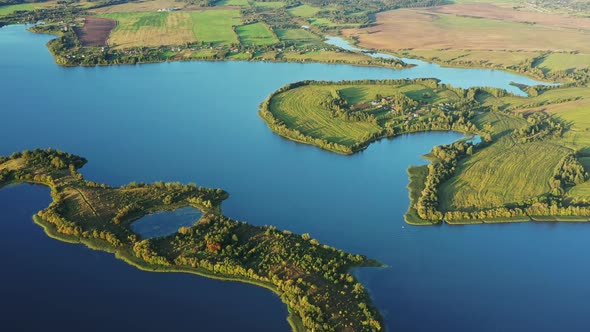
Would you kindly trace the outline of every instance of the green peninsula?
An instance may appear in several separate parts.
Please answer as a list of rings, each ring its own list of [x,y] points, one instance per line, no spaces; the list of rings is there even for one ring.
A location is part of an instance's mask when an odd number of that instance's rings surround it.
[[[273,93],[261,106],[259,114],[275,133],[298,142],[314,145],[333,152],[351,154],[364,150],[372,141],[408,133],[440,130],[461,132],[473,136],[452,144],[436,147],[426,157],[432,162],[427,166],[409,167],[411,204],[405,218],[409,224],[428,225],[445,222],[456,224],[527,221],[590,221],[590,183],[588,173],[590,166],[590,124],[587,120],[587,110],[590,105],[590,89],[574,84],[552,87],[521,87],[529,93],[529,97],[516,96],[500,89],[488,88],[461,89],[443,84],[434,79],[409,80],[321,82],[307,81],[290,84]]]
[[[53,201],[50,206],[36,215],[35,220],[52,237],[66,242],[81,243],[95,249],[111,252],[128,263],[147,271],[191,273],[217,279],[245,282],[264,287],[276,293],[289,308],[289,321],[294,331],[381,331],[382,320],[365,289],[349,271],[356,267],[381,266],[378,262],[359,255],[353,255],[319,243],[307,234],[297,235],[268,226],[256,226],[230,219],[221,213],[221,202],[228,197],[226,191],[176,183],[134,183],[118,188],[85,180],[78,171],[87,161],[83,158],[54,149],[15,152],[11,157],[0,157],[0,188],[12,184],[28,183],[49,186]],[[164,237],[143,240],[130,226],[133,222],[150,213],[173,210],[190,205],[204,213],[193,226],[180,228],[177,233]]]

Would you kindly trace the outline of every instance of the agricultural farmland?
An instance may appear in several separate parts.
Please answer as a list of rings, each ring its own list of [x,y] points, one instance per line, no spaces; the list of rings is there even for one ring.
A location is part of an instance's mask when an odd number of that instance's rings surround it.
[[[367,48],[395,50],[411,49],[426,50],[448,49],[501,51],[505,50],[536,51],[541,50],[590,52],[590,32],[585,30],[567,29],[551,25],[531,24],[515,21],[444,14],[432,10],[412,9],[406,9],[381,13],[377,15],[377,26],[356,30],[344,30],[345,35],[359,37],[360,45]],[[590,24],[590,19],[583,19],[585,26]]]
[[[118,22],[117,26],[109,38],[109,44],[119,48],[125,48],[141,46],[178,45],[189,42],[204,42],[216,45],[227,45],[238,42],[233,26],[240,24],[239,11],[235,10],[210,10],[206,11],[184,11],[162,12],[145,12],[101,14],[100,17],[111,19]]]
[[[14,5],[4,6],[0,7],[0,17],[6,15],[11,14],[17,11],[29,11],[34,9],[33,5],[31,4],[16,4],[18,5]]]
[[[142,46],[176,45],[197,40],[193,32],[193,23],[189,12],[135,12],[133,13],[121,13],[103,14],[99,16],[117,21],[117,26],[110,35],[109,40],[110,45],[117,48],[126,48]]]
[[[526,125],[526,121],[495,113],[489,113],[478,117],[476,122],[480,128],[489,125],[493,128],[496,141],[492,144],[459,164],[455,176],[443,184],[440,189],[441,207],[442,211],[467,210],[474,210],[502,206],[506,204],[520,202],[543,194],[550,191],[549,183],[553,175],[554,170],[562,159],[569,153],[569,149],[549,142],[520,143],[511,137],[510,132]]]
[[[270,27],[262,23],[261,22],[240,26],[235,29],[238,35],[242,44],[250,46],[255,45],[270,45],[278,43],[279,41],[276,36],[272,31]]]
[[[349,154],[365,148],[370,142],[379,137],[393,136],[406,132],[424,131],[428,128],[449,128],[453,124],[447,123],[442,110],[431,110],[427,105],[441,105],[447,103],[459,102],[462,98],[451,90],[436,86],[435,82],[430,80],[420,81],[400,81],[389,81],[387,84],[374,82],[343,82],[334,84],[318,83],[304,84],[273,95],[268,103],[264,105],[260,113],[271,127],[280,134],[299,141],[308,142],[336,152]],[[278,128],[272,126],[280,122]]]
[[[116,26],[116,21],[109,19],[105,18],[91,17],[85,17],[84,21],[84,25],[80,28],[76,26],[76,33],[79,37],[80,41],[83,46],[106,46],[109,36],[111,32]]]
[[[210,43],[217,45],[223,45],[238,44],[239,42],[238,37],[234,31],[233,27],[241,24],[240,14],[239,10],[207,10],[203,11],[191,11],[190,14],[192,21],[192,28],[195,38],[199,41]]]
[[[554,74],[559,71],[581,69],[590,67],[588,60],[590,49],[590,17],[556,12],[540,12],[526,6],[523,1],[512,1],[516,4],[497,3],[490,1],[476,1],[462,1],[463,4],[457,4],[418,9],[406,9],[383,12],[376,15],[376,25],[360,29],[345,29],[341,32],[346,36],[357,38],[360,46],[371,49],[389,50],[408,57],[416,57],[453,66],[470,66],[493,67],[524,72],[540,77]],[[531,70],[532,67],[541,71]]]

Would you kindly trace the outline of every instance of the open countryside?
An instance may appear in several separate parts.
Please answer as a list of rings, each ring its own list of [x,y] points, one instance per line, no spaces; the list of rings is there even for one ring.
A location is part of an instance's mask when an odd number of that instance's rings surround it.
[[[135,292],[173,297],[161,311],[179,312],[172,331],[187,328],[182,317],[195,315],[204,329],[226,331],[246,330],[369,332],[400,330],[471,332],[559,330],[586,332],[587,316],[580,314],[590,269],[585,266],[590,213],[590,4],[577,0],[326,0],[263,1],[255,0],[146,0],[52,1],[0,0],[0,68],[5,74],[6,108],[0,112],[8,122],[0,148],[0,204],[21,208],[0,210],[4,220],[24,220],[14,214],[30,209],[10,194],[23,183],[49,187],[50,199],[40,212],[27,212],[49,237],[110,253],[141,270],[192,274],[211,279],[251,284],[275,294],[275,304],[259,304],[263,316],[282,301],[283,324],[255,325],[261,318],[251,313],[232,319],[243,311],[214,309],[214,301],[234,300],[252,308],[259,298],[221,290],[201,293],[212,308],[198,307],[188,316],[180,308],[201,298],[174,303],[184,291],[168,292],[142,287],[139,276]],[[11,249],[12,241],[4,241],[5,260],[17,267],[0,282],[24,294],[6,292],[11,304],[22,298],[45,301],[44,295],[17,281],[39,262]],[[189,207],[200,212],[192,223],[166,227],[171,232],[150,238],[136,231],[133,224],[151,213],[166,213]],[[141,319],[132,327],[115,324],[108,311],[110,287],[102,294],[83,289],[97,304],[98,322],[122,331],[150,329]],[[8,311],[12,320],[0,325],[31,330],[54,329],[56,325],[36,313],[25,321],[18,318],[26,312],[18,305]],[[86,159],[52,147],[91,156],[98,163],[79,173]],[[141,318],[150,316],[146,303],[130,302]],[[20,240],[24,233],[14,232],[15,238],[33,248],[47,239]],[[534,273],[536,282],[521,284],[516,276]],[[514,225],[455,227],[459,225],[513,223]],[[105,183],[86,181],[87,174]],[[57,66],[97,68],[61,69]],[[22,91],[36,91],[33,99]],[[121,279],[119,289],[130,288]]]

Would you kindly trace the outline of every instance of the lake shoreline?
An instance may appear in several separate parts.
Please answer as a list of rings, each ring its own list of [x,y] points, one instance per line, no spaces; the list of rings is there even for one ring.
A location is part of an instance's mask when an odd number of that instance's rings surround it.
[[[249,60],[225,58],[218,59],[208,58],[184,59],[180,58],[170,59],[149,60],[136,62],[108,63],[102,64],[102,63],[83,65],[85,64],[65,64],[58,61],[60,56],[49,47],[47,47],[55,61],[59,65],[65,67],[103,67],[125,65],[132,65],[149,64],[171,62],[225,62],[229,61],[234,62],[252,62],[275,63],[297,63],[301,64],[310,63],[318,63],[332,65],[347,65],[361,67],[368,67],[383,68],[395,70],[402,70],[417,67],[417,65],[405,62],[399,54],[386,50],[361,50],[352,54],[364,54],[368,55],[380,52],[388,52],[384,54],[391,55],[399,59],[400,63],[389,65],[378,63],[371,64],[367,63],[343,61],[325,61],[314,59],[304,59],[300,60],[288,59],[278,59],[274,60],[268,59],[253,59]],[[508,68],[480,65],[469,66],[467,65],[456,65],[421,57],[413,57],[407,59],[422,61],[428,64],[435,64],[447,69],[483,69],[500,71],[517,75],[536,80],[540,80],[540,83],[556,83],[551,78],[541,77],[537,75],[515,71]],[[51,41],[61,37],[59,33],[30,30],[34,27],[29,24],[8,24],[0,28],[15,26],[28,26],[27,30],[32,33],[39,34],[43,34],[55,36]],[[353,47],[357,47],[356,43],[352,43]]]
[[[379,331],[384,321],[372,303],[366,290],[350,272],[355,267],[378,267],[383,265],[375,260],[359,255],[354,255],[320,243],[308,234],[298,235],[269,226],[256,226],[230,219],[222,215],[221,202],[230,196],[222,190],[175,183],[157,182],[153,184],[135,183],[116,188],[84,180],[77,170],[87,164],[84,158],[59,151],[37,149],[13,154],[9,157],[0,157],[0,189],[5,186],[26,183],[48,186],[53,200],[48,207],[35,215],[34,220],[51,238],[71,243],[81,243],[92,249],[113,253],[118,258],[144,271],[189,273],[219,280],[244,282],[271,290],[286,304],[289,314],[287,319],[294,332],[325,329],[324,322],[329,321],[331,326],[350,326],[359,331]],[[159,237],[142,239],[130,226],[141,217],[155,212],[176,210],[188,205],[194,207],[204,214],[190,226],[182,226],[174,233]],[[277,255],[285,255],[285,263],[277,269],[274,260]],[[317,290],[319,294],[300,295],[309,293],[308,289]],[[333,310],[348,313],[334,317]]]

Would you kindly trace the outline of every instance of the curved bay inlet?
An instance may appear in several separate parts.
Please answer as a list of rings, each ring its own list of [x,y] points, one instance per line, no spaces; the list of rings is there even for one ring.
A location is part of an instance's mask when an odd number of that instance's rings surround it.
[[[454,132],[418,134],[377,142],[361,153],[346,157],[288,141],[273,134],[257,116],[258,104],[273,91],[287,83],[307,79],[322,80],[404,78],[404,71],[334,65],[221,62],[172,63],[98,68],[62,68],[55,65],[44,45],[50,37],[28,33],[22,25],[0,28],[0,87],[2,92],[0,154],[49,146],[85,156],[93,162],[82,170],[88,178],[118,186],[133,181],[178,181],[225,189],[233,195],[224,204],[224,212],[233,218],[305,233],[338,248],[375,258],[390,267],[382,269],[363,269],[356,271],[383,313],[388,331],[587,331],[590,327],[586,300],[590,292],[590,266],[585,264],[590,247],[588,224],[539,224],[421,227],[406,226],[402,218],[408,206],[406,167],[426,162],[420,157],[435,145],[449,143],[462,137]],[[50,327],[75,330],[84,325],[89,330],[168,330],[193,329],[217,331],[288,331],[285,306],[269,291],[249,285],[221,282],[184,274],[158,274],[139,271],[107,254],[50,239],[32,222],[31,215],[50,202],[47,189],[21,185],[0,191],[0,220],[4,221],[0,247],[7,269],[0,276],[0,293],[5,304],[0,324],[8,330],[31,330]],[[482,70],[480,76],[468,78],[471,85],[485,84],[509,88],[509,81],[525,83],[527,79],[496,71]],[[444,81],[466,87],[452,77]]]

